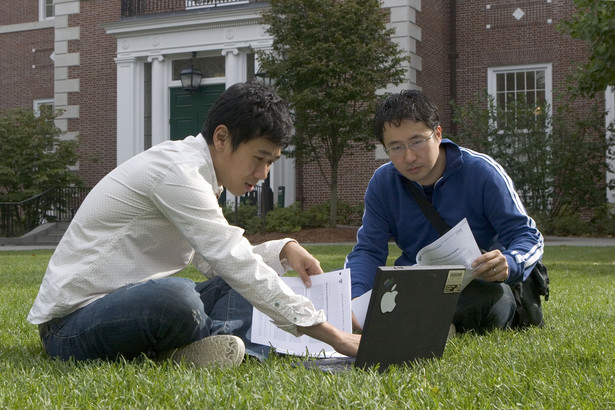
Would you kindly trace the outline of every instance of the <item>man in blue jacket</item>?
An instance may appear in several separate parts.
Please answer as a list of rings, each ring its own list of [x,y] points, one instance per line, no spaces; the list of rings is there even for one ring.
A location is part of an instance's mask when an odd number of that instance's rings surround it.
[[[509,285],[525,280],[543,253],[543,239],[533,219],[529,217],[509,177],[501,166],[489,156],[459,146],[447,139],[443,138],[437,108],[424,93],[416,90],[406,90],[387,98],[376,111],[374,121],[375,133],[391,160],[377,169],[369,182],[365,197],[365,209],[356,244],[345,263],[351,270],[353,298],[372,289],[377,268],[386,264],[389,240],[393,238],[403,252],[394,265],[415,265],[418,250],[438,239],[438,233],[414,201],[403,180],[409,180],[423,192],[447,224],[452,227],[466,217],[479,247],[487,251],[473,262],[475,279],[461,293],[453,321],[458,332],[473,331],[482,332],[497,328],[506,328],[512,325],[516,304]]]

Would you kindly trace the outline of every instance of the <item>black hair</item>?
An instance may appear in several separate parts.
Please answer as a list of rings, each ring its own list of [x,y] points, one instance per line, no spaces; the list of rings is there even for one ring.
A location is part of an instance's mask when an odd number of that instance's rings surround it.
[[[258,81],[235,84],[221,94],[210,109],[202,129],[202,134],[209,145],[213,145],[213,135],[216,128],[220,125],[224,125],[228,128],[231,138],[231,144],[234,151],[240,144],[255,138],[262,137],[283,148],[287,147],[290,143],[293,127],[288,105],[272,88]]]
[[[377,107],[373,120],[374,133],[377,139],[382,143],[384,128],[389,123],[395,126],[399,126],[403,120],[410,120],[424,123],[432,130],[439,126],[439,120],[438,109],[431,101],[426,94],[418,90],[404,90],[397,94],[393,94],[385,98],[383,102]]]

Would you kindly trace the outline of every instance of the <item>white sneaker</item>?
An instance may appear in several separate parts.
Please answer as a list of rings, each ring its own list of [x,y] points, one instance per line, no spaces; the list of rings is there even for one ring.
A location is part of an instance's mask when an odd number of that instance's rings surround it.
[[[163,358],[170,358],[176,362],[184,362],[192,364],[197,367],[206,367],[213,366],[222,368],[239,365],[242,361],[245,353],[245,348],[244,343],[239,337],[231,335],[214,335],[194,342],[188,345],[169,352],[163,355]]]

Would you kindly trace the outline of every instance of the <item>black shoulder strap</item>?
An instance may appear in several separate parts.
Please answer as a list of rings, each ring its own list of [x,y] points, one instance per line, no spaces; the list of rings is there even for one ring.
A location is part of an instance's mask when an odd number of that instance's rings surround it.
[[[408,179],[402,177],[406,186],[410,192],[413,198],[424,214],[429,221],[441,236],[450,230],[450,226],[445,222],[436,210],[432,203],[428,199],[423,192],[422,192]]]

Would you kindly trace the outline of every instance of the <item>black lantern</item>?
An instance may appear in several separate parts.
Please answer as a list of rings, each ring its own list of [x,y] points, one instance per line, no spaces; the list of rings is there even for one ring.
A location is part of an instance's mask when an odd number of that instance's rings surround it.
[[[264,84],[268,86],[270,86],[272,85],[272,81],[267,72],[265,71],[261,71],[259,70],[258,72],[253,75],[258,79]]]
[[[189,68],[183,69],[180,73],[180,77],[183,89],[193,91],[191,90],[196,90],[200,87],[200,83],[203,76],[200,70],[193,68],[193,60],[196,56],[196,52],[193,52]]]

